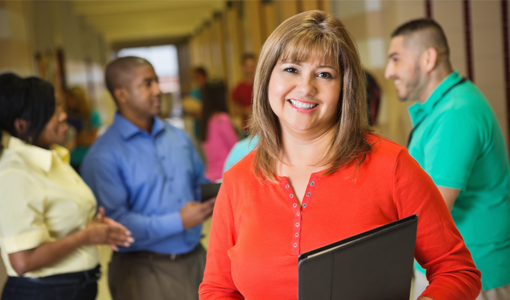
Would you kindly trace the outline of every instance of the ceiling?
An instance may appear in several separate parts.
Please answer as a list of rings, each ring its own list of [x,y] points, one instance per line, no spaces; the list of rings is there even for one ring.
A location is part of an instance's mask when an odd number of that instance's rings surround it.
[[[86,22],[104,35],[106,41],[112,45],[130,43],[141,43],[145,41],[181,39],[193,34],[206,22],[212,19],[214,14],[224,9],[227,1],[217,0],[171,0],[149,1],[111,1],[82,0],[73,2],[74,9],[77,14],[83,16]]]

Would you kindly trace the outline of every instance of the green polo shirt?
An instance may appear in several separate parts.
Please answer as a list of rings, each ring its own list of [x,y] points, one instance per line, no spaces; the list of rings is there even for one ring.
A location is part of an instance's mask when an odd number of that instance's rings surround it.
[[[457,85],[462,79],[456,70],[444,80],[424,103],[416,103],[408,109],[415,129],[409,147],[409,152],[432,178],[437,186],[461,190],[452,209],[452,216],[469,249],[478,268],[482,273],[482,281],[483,291],[510,284],[510,184],[508,155],[502,132],[492,108],[477,87],[467,80]]]

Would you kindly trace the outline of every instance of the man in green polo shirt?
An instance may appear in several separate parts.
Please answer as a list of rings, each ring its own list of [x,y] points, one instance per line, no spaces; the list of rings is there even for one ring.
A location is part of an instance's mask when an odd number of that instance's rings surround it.
[[[449,58],[449,48],[443,30],[435,21],[428,19],[419,19],[403,24],[393,32],[389,52],[389,60],[384,77],[394,80],[399,99],[403,101],[417,101],[408,109],[414,128],[410,135],[408,150],[421,166],[431,176],[441,193],[463,238],[473,257],[474,262],[482,273],[482,292],[477,299],[504,300],[510,299],[510,185],[508,156],[502,132],[492,109],[483,95],[473,83],[462,78],[457,71],[453,71]],[[424,270],[417,265],[415,273],[415,296],[419,295],[425,290],[428,283]]]

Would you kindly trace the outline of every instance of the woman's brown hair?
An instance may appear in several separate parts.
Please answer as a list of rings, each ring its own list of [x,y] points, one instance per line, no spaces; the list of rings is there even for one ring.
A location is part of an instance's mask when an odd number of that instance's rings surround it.
[[[268,88],[271,74],[277,62],[289,59],[297,62],[304,61],[309,57],[319,57],[339,68],[342,76],[341,81],[342,87],[339,97],[339,103],[336,117],[335,136],[328,151],[329,155],[320,164],[329,167],[324,174],[330,174],[356,160],[359,166],[371,148],[366,139],[365,134],[370,131],[367,118],[365,81],[364,70],[360,61],[358,51],[351,36],[341,21],[332,15],[328,15],[321,11],[307,11],[294,16],[283,22],[269,37],[263,47],[260,55],[255,78],[253,94],[253,114],[250,126],[252,136],[256,135],[260,136],[253,166],[255,174],[262,180],[276,181],[275,175],[278,161],[281,161],[282,138],[279,120],[270,107],[268,96]]]

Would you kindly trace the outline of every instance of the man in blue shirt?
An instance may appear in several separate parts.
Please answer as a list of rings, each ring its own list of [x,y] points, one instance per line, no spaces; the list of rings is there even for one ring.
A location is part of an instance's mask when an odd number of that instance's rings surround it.
[[[198,288],[202,278],[205,265],[205,251],[199,242],[201,234],[202,222],[212,213],[214,200],[201,203],[194,200],[200,199],[200,185],[209,182],[204,176],[204,167],[188,136],[182,131],[156,118],[160,111],[161,103],[158,79],[151,64],[143,59],[135,57],[123,57],[112,62],[107,66],[105,78],[107,86],[119,108],[112,125],[92,146],[82,165],[82,177],[93,191],[100,205],[104,207],[107,215],[125,226],[130,230],[135,241],[129,248],[121,248],[113,254],[109,269],[109,285],[113,300],[146,299],[198,299]]]

